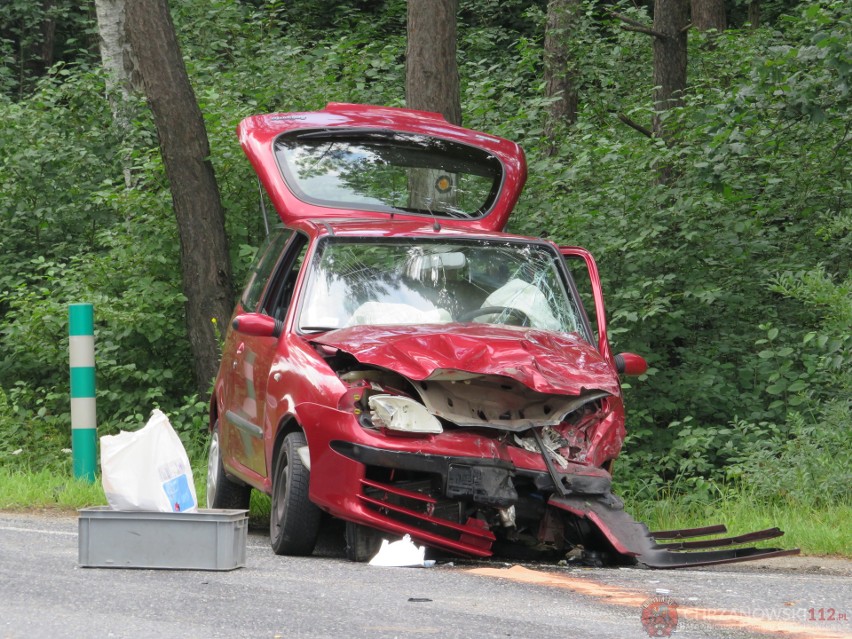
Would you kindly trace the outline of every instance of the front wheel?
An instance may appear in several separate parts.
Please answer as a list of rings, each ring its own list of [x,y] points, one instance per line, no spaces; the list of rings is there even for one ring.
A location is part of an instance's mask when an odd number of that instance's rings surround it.
[[[315,547],[320,528],[321,510],[309,500],[309,472],[303,463],[298,453],[299,448],[306,445],[306,438],[302,432],[294,432],[286,435],[279,450],[274,470],[270,519],[270,538],[273,551],[280,555],[310,555]]]
[[[381,534],[377,530],[351,522],[347,521],[345,531],[345,539],[346,545],[345,552],[346,556],[350,561],[359,562],[366,562],[372,559],[380,549],[382,540]]]
[[[211,437],[208,455],[207,486],[207,508],[248,510],[250,505],[251,487],[231,481],[226,475],[223,467],[219,433],[219,423],[217,419]]]

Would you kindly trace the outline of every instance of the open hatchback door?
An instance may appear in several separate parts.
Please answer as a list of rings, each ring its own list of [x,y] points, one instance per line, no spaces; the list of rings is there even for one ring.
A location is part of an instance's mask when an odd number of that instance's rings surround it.
[[[503,229],[527,178],[524,155],[517,143],[449,124],[440,114],[393,108],[330,103],[323,111],[252,116],[242,121],[238,128],[240,142],[285,225],[297,219],[317,219],[436,220],[447,227],[498,231]]]

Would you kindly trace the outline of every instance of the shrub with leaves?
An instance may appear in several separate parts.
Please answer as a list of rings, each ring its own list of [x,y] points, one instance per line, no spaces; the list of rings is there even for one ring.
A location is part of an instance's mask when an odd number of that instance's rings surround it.
[[[747,482],[767,498],[817,499],[822,485],[831,499],[848,499],[849,435],[852,213],[848,160],[852,137],[852,5],[836,0],[766,5],[766,27],[690,35],[689,88],[682,107],[668,114],[672,140],[649,139],[621,122],[619,114],[648,126],[652,116],[651,46],[645,35],[626,31],[596,3],[584,2],[568,49],[578,60],[579,113],[575,124],[560,128],[554,141],[543,138],[549,103],[542,78],[545,2],[464,2],[458,15],[463,124],[517,140],[527,151],[530,177],[509,229],[589,247],[601,267],[615,350],[645,354],[651,368],[627,387],[628,437],[615,473],[624,488],[652,491],[671,481],[709,499],[719,482]],[[62,463],[61,443],[68,435],[66,314],[69,301],[95,303],[99,414],[105,431],[142,423],[153,405],[169,413],[194,455],[202,455],[205,408],[193,394],[179,277],[177,233],[154,131],[140,103],[129,131],[116,132],[91,50],[72,55],[49,71],[20,83],[5,66],[0,73],[0,246],[0,433],[21,444],[0,453],[3,464],[22,460],[24,441],[44,450],[44,463]],[[187,66],[207,126],[238,282],[264,233],[255,179],[233,133],[239,119],[256,112],[312,110],[332,101],[404,105],[405,2],[342,3],[335,0],[250,3],[184,1],[171,7]],[[617,10],[649,23],[647,9],[617,1]],[[68,28],[94,32],[93,18],[74,13]],[[22,11],[22,19],[38,11],[16,1],[0,12]],[[656,182],[660,167],[668,167],[672,177],[665,186]],[[129,160],[134,185],[125,189],[123,173]],[[343,13],[342,27],[332,28],[328,15]]]

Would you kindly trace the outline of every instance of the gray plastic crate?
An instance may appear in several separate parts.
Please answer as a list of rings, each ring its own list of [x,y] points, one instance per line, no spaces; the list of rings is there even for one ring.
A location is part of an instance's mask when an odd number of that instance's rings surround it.
[[[105,506],[79,509],[79,563],[81,567],[171,569],[226,571],[245,566],[248,519],[246,510],[200,509],[196,512],[167,513],[146,511],[120,511]]]

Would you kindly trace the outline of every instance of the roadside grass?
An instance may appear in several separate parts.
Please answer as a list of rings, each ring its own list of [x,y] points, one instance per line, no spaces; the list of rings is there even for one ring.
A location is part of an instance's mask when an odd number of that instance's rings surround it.
[[[625,509],[636,519],[647,525],[650,530],[661,530],[691,528],[724,523],[728,529],[726,536],[743,534],[778,526],[785,534],[781,537],[753,544],[758,547],[800,548],[803,554],[819,556],[838,556],[852,559],[852,503],[813,505],[791,500],[768,501],[759,499],[745,491],[726,488],[715,499],[698,499],[689,495],[658,494],[650,498],[625,498]]]
[[[50,470],[26,471],[0,468],[0,510],[13,511],[51,510],[69,512],[86,507],[108,505],[99,477],[94,483]],[[266,525],[270,511],[270,498],[256,491],[252,491],[250,514],[251,523],[255,525]],[[198,502],[201,507],[206,506],[206,467],[193,468],[193,476]]]
[[[627,497],[624,508],[636,519],[644,523],[652,530],[697,527],[720,523],[727,524],[730,534],[735,535],[777,526],[785,532],[785,536],[757,545],[801,549],[803,554],[817,556],[837,556],[852,559],[852,504],[811,506],[789,501],[768,502],[755,499],[752,495],[729,488],[720,490],[714,499],[697,498],[693,495],[678,495],[664,490],[652,495]],[[76,509],[107,504],[100,480],[92,483],[48,470],[28,471],[0,468],[0,511],[53,511],[71,513]],[[252,491],[250,522],[259,527],[267,525],[270,508],[269,496]],[[199,504],[206,504],[206,468],[200,467],[193,470]]]
[[[41,510],[73,510],[90,506],[105,505],[106,501],[103,489],[99,481],[92,483],[65,475],[61,475],[48,470],[27,471],[0,469],[0,509],[16,511]]]

